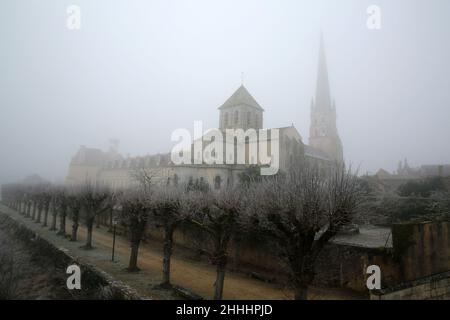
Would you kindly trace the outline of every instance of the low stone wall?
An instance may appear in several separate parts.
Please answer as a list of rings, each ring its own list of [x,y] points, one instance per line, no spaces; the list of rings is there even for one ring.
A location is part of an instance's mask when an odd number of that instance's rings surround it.
[[[56,267],[64,269],[70,265],[75,264],[80,267],[82,274],[81,280],[83,290],[91,290],[93,298],[100,299],[131,300],[141,300],[146,298],[139,295],[135,290],[121,282],[117,281],[105,272],[90,264],[80,261],[80,259],[69,254],[66,250],[57,247],[31,230],[23,223],[14,219],[5,213],[0,212],[0,223],[5,226],[19,239],[25,243],[30,250],[36,250],[36,251],[52,260]]]
[[[450,300],[450,272],[446,272],[407,283],[401,285],[390,289],[371,292],[370,298],[374,300],[436,300],[441,299],[446,300]]]

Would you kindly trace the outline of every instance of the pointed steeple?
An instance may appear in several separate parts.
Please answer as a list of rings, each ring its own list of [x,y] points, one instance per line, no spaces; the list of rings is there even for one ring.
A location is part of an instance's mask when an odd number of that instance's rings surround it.
[[[311,106],[310,142],[310,145],[315,148],[325,152],[330,158],[339,162],[343,162],[343,155],[342,144],[338,134],[336,122],[336,107],[335,102],[331,100],[330,89],[323,36],[321,33],[320,42],[318,68],[316,94],[314,101]]]
[[[319,58],[317,78],[316,94],[315,103],[315,107],[319,109],[326,109],[331,108],[330,88],[329,83],[327,66],[323,36],[322,32],[320,38]]]

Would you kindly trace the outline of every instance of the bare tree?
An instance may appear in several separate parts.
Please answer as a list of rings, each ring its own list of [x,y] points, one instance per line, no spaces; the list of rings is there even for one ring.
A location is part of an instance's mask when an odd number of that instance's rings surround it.
[[[137,265],[139,247],[149,218],[149,211],[150,207],[149,204],[152,200],[152,194],[145,192],[143,188],[138,187],[125,190],[118,199],[119,205],[119,217],[122,223],[129,229],[130,233],[131,250],[129,264],[127,270],[130,272],[135,272],[140,270]]]
[[[357,177],[342,166],[324,172],[305,162],[300,168],[294,168],[284,177],[277,177],[265,180],[258,184],[253,185],[248,192],[247,206],[249,213],[247,221],[249,225],[257,227],[259,231],[270,235],[276,246],[277,251],[290,269],[291,282],[294,288],[295,299],[307,299],[308,287],[314,279],[314,264],[319,254],[328,241],[334,237],[340,230],[344,226],[350,222],[361,200],[360,193],[360,185],[357,181]]]
[[[152,170],[141,165],[133,170],[129,173],[131,178],[133,179],[140,185],[144,192],[148,192],[149,191],[153,188],[154,184],[154,177],[157,175],[154,170]]]
[[[93,249],[92,242],[92,236],[93,226],[95,221],[95,217],[103,212],[107,210],[111,207],[111,202],[112,194],[109,189],[105,186],[94,183],[87,181],[81,188],[80,194],[83,205],[85,217],[85,221],[87,229],[87,233],[86,244],[82,248],[88,250]]]
[[[164,288],[170,288],[172,287],[170,279],[171,269],[171,261],[173,242],[173,234],[177,227],[186,217],[186,215],[182,208],[181,202],[182,203],[184,194],[181,188],[174,186],[173,187],[167,186],[160,186],[154,194],[152,202],[152,219],[158,227],[162,227],[164,232],[164,239],[163,252],[164,256],[163,261],[163,280],[159,287]]]
[[[57,200],[57,187],[56,187],[54,188],[53,188],[51,197],[50,202],[50,206],[51,210],[52,218],[49,230],[53,230],[52,231],[56,230],[57,216],[58,211]]]
[[[38,209],[37,213],[36,222],[39,223],[41,222],[42,214],[43,213],[47,212],[47,205],[49,200],[50,194],[50,185],[46,184],[41,184],[36,187],[37,191],[36,192],[37,209]]]
[[[448,220],[450,217],[450,190],[444,191],[437,191],[432,193],[430,199],[431,197],[431,202],[428,209],[432,213],[427,216],[432,216],[433,219],[438,220]]]
[[[47,185],[42,194],[43,210],[44,211],[43,224],[44,227],[47,226],[49,209],[52,196],[52,187],[51,185]]]
[[[212,247],[208,252],[211,263],[216,266],[216,279],[215,284],[214,299],[218,300],[222,299],[225,274],[228,260],[228,245],[233,234],[237,230],[241,213],[243,208],[242,206],[243,194],[240,189],[230,188],[215,192],[200,192],[195,194],[190,194],[187,200],[190,213],[189,220],[207,233],[212,241]]]
[[[82,202],[81,191],[79,187],[73,187],[68,190],[67,200],[67,204],[70,211],[70,213],[72,220],[71,241],[77,241],[77,233],[79,225],[79,222],[80,212],[82,208]]]
[[[58,186],[55,192],[55,199],[54,203],[56,208],[59,213],[59,229],[57,233],[59,235],[66,236],[66,220],[68,205],[68,199],[66,187],[62,186]]]
[[[31,189],[30,195],[31,205],[31,216],[30,216],[32,220],[35,220],[36,216],[37,207],[38,203],[38,196],[37,189],[34,185]]]

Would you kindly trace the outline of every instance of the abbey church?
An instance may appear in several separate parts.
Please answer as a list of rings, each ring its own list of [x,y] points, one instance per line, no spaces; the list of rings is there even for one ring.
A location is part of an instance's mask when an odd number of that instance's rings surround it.
[[[137,183],[136,176],[140,170],[144,170],[149,173],[156,182],[171,184],[201,182],[207,183],[212,189],[220,189],[227,185],[239,183],[239,174],[251,165],[260,163],[257,159],[250,159],[246,151],[244,164],[239,162],[215,164],[191,163],[175,164],[171,158],[170,150],[165,154],[150,155],[134,157],[124,157],[118,153],[117,148],[113,147],[108,151],[81,146],[71,161],[66,179],[66,183],[71,185],[83,183],[87,180],[106,184],[114,188],[123,188]],[[322,166],[329,166],[343,162],[343,148],[338,133],[336,122],[336,107],[331,98],[324,44],[321,38],[319,53],[319,58],[316,89],[315,97],[311,100],[311,120],[309,134],[309,144],[305,143],[300,133],[293,125],[280,128],[267,129],[268,133],[274,129],[278,129],[277,143],[279,150],[278,168],[282,171],[288,171],[289,167],[305,159],[309,161],[313,161]],[[241,129],[245,131],[253,129],[257,131],[264,129],[264,109],[242,84],[219,108],[219,130],[224,132],[228,129]],[[248,141],[245,149],[248,151]]]

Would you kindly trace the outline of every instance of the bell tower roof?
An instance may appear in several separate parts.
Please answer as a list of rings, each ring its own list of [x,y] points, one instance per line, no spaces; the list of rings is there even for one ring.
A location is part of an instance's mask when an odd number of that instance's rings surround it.
[[[247,90],[244,85],[241,85],[231,96],[231,97],[227,99],[223,105],[218,108],[220,110],[231,107],[242,105],[253,107],[261,111],[265,111],[264,110]]]

